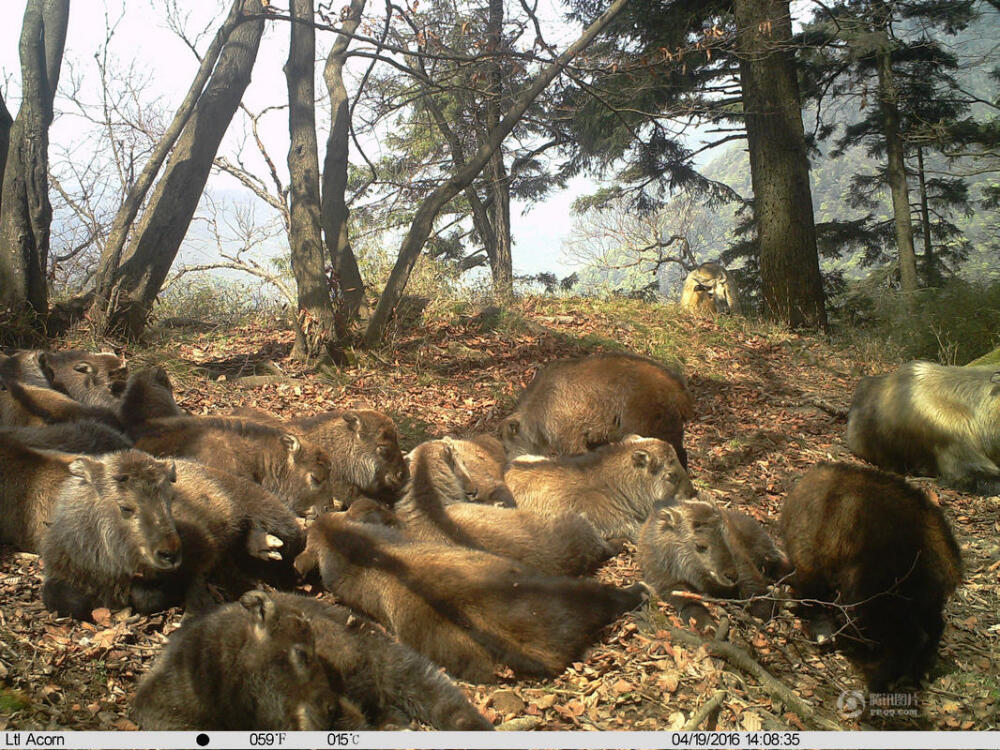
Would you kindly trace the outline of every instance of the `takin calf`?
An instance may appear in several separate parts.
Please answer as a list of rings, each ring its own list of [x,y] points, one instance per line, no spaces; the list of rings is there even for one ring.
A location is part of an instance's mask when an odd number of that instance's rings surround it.
[[[152,419],[188,415],[174,400],[173,389],[169,376],[164,368],[158,366],[144,369],[129,375],[117,406],[119,421],[127,431],[133,431]]]
[[[870,691],[883,692],[896,680],[907,677],[915,682],[933,665],[944,624],[943,605],[961,581],[962,569],[959,549],[941,509],[900,477],[843,463],[818,465],[803,476],[786,498],[779,522],[789,558],[795,570],[790,583],[801,598],[832,603],[828,606],[803,604],[800,609],[803,619],[821,617],[820,627],[836,627],[836,641],[865,673]]]
[[[940,476],[947,482],[959,488],[987,494],[1000,494],[1000,372],[993,367],[950,367],[928,362],[917,361],[903,364],[894,374],[863,378],[857,386],[848,417],[847,442],[853,453],[882,468],[900,473]]]
[[[648,589],[641,583],[624,590],[590,580],[544,575],[514,561],[476,550],[408,541],[397,529],[350,520],[348,512],[324,514],[309,530],[306,550],[296,559],[296,568],[303,575],[318,567],[324,586],[349,606],[367,614],[389,628],[404,642],[460,678],[477,682],[496,681],[495,663],[509,665],[519,676],[555,676],[580,657],[603,627],[645,600]]]
[[[668,503],[695,497],[696,493],[672,446],[661,440],[633,435],[622,441],[601,447],[582,455],[559,458],[525,456],[514,460],[505,475],[505,482],[513,494],[518,508],[550,515],[570,511],[584,515],[605,539],[626,538],[634,540],[638,529],[658,502]]]
[[[419,540],[470,547],[517,560],[546,573],[558,575],[578,575],[590,573],[606,560],[621,551],[622,543],[608,544],[598,533],[592,524],[579,514],[570,511],[548,515],[512,508],[463,502],[455,497],[464,477],[476,486],[456,452],[454,441],[440,440],[423,443],[411,452],[411,480],[407,492],[394,508],[409,537]]]
[[[344,698],[338,675],[328,672],[317,654],[316,639],[312,627],[300,609],[257,590],[245,593],[238,603],[228,604],[185,624],[170,637],[167,647],[140,683],[134,701],[134,715],[139,725],[147,731],[182,730],[298,730],[357,729],[364,725],[358,710]]]
[[[633,434],[662,439],[672,445],[682,466],[687,469],[687,457],[683,444],[683,426],[693,415],[693,403],[682,374],[648,358],[626,353],[602,353],[581,358],[555,361],[539,371],[520,397],[514,412],[501,423],[501,436],[509,458],[527,454],[550,455],[575,455]]]
[[[326,452],[293,433],[267,425],[237,418],[181,416],[151,419],[131,430],[136,448],[160,457],[184,457],[255,482],[284,501],[296,513],[303,513],[317,503],[324,504],[331,495],[331,459]]]
[[[94,458],[78,457],[70,466],[71,477],[61,485],[41,547],[46,576],[42,591],[45,607],[62,615],[88,620],[94,608],[132,606],[137,612],[148,613],[181,604],[193,612],[212,605],[204,584],[210,576],[229,587],[247,589],[249,575],[273,576],[276,581],[291,581],[290,563],[302,548],[302,533],[294,514],[279,500],[252,483],[191,461],[161,462],[134,450]]]
[[[712,622],[708,611],[699,603],[681,596],[671,596],[671,592],[680,589],[719,598],[750,599],[767,593],[769,585],[790,573],[788,562],[758,521],[745,514],[700,501],[687,501],[674,506],[662,506],[655,509],[641,529],[636,555],[645,581],[653,587],[661,598],[668,599],[686,621],[694,618],[697,626],[702,629]],[[772,602],[766,600],[750,601],[750,613],[762,618],[770,618],[773,614]]]
[[[702,264],[688,274],[684,284],[681,299],[681,305],[683,309],[697,314],[708,315],[732,313],[740,313],[740,303],[734,284],[725,268],[719,263],[710,262]]]

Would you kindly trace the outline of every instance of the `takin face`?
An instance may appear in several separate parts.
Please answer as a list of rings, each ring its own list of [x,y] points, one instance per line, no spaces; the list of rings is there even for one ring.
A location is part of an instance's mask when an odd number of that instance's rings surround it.
[[[513,507],[515,503],[512,495],[503,481],[502,468],[498,471],[496,461],[478,444],[470,440],[445,439],[428,441],[417,446],[408,457],[414,476],[419,468],[421,492],[433,494],[441,505],[465,502]],[[417,491],[415,478],[407,491],[407,497]]]
[[[917,682],[934,663],[944,626],[943,606],[962,579],[961,555],[944,514],[927,496],[900,477],[861,467],[842,463],[818,465],[804,475],[785,499],[780,521],[785,546],[794,569],[791,584],[800,598],[799,615],[806,621],[821,621],[827,628],[834,622],[835,642],[861,668],[872,691],[882,692],[899,679]]]
[[[740,313],[739,299],[734,285],[725,268],[717,263],[708,262],[702,264],[688,274],[684,284],[681,300],[682,308],[691,312],[708,315],[717,314]]]
[[[941,476],[944,481],[961,489],[987,494],[1000,494],[1000,372],[992,367],[948,367],[929,362],[916,361],[904,364],[893,374],[862,378],[856,389],[848,418],[847,443],[854,453],[884,469],[900,473]]]
[[[98,606],[117,607],[127,605],[131,580],[137,577],[156,577],[176,572],[182,563],[181,542],[171,512],[176,470],[173,463],[160,462],[139,451],[129,450],[94,458],[81,456],[69,465],[70,478],[63,484],[51,516],[51,525],[43,541],[41,551],[46,573],[42,599],[50,610],[81,619],[89,619],[91,610]]]
[[[560,360],[549,364],[539,372],[522,394],[513,413],[501,423],[501,437],[509,459],[525,454],[567,456],[579,454],[634,434],[661,439],[672,444],[683,467],[687,468],[687,458],[683,443],[683,424],[694,415],[694,406],[682,373],[654,360],[628,353],[604,353],[576,359]]]
[[[38,356],[39,364],[51,387],[87,405],[114,409],[127,377],[127,368],[123,360],[113,353],[107,352],[93,354],[76,350],[55,352],[40,352]]]
[[[166,649],[139,687],[134,702],[135,716],[145,730],[290,730],[309,731],[362,728],[361,713],[343,698],[339,674],[327,671],[317,655],[315,634],[301,611],[258,590],[245,593],[238,603],[226,604],[213,612],[188,623],[172,635]]]

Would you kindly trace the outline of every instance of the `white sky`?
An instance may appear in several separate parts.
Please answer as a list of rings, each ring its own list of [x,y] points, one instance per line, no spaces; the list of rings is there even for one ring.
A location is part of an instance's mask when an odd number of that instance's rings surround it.
[[[94,55],[104,41],[107,14],[113,21],[124,13],[110,48],[122,68],[133,62],[150,77],[149,97],[159,96],[170,116],[180,103],[198,66],[188,48],[168,29],[162,0],[72,0],[65,58],[59,89],[65,91],[70,62],[82,78],[84,95],[97,102],[99,91]],[[588,181],[576,180],[569,190],[559,193],[524,216],[520,205],[512,206],[515,273],[529,273],[550,270],[563,274],[570,271],[560,260],[562,241],[572,224],[569,206],[577,194],[590,190]],[[286,102],[286,85],[282,69],[287,53],[287,23],[275,22],[267,27],[249,87],[243,101],[253,110]],[[25,0],[3,0],[6,23],[0,25],[0,72],[3,76],[3,96],[12,115],[16,115],[20,76],[17,48]],[[266,116],[263,129],[264,140],[280,172],[284,174],[287,145],[287,111],[280,110]],[[224,15],[230,4],[225,0],[178,1],[190,14],[188,29],[195,32]],[[72,143],[81,123],[74,116],[58,116],[49,134],[53,147]],[[238,113],[220,149],[220,155],[234,156],[247,132]],[[189,262],[205,262],[205,257],[191,237],[185,244],[183,259]],[[238,186],[226,176],[212,176],[208,187],[217,193]],[[565,27],[549,36],[551,42],[563,42],[573,31]],[[542,0],[551,18],[559,17],[557,0]],[[333,35],[319,32],[317,41],[322,55]],[[198,45],[203,52],[214,33],[214,23],[208,35]],[[321,161],[325,134],[320,121]],[[249,155],[256,150],[249,144],[245,153]],[[316,91],[325,91],[319,78]],[[287,3],[279,2],[275,6],[287,7]],[[318,78],[322,71],[321,63],[317,68]],[[361,162],[356,154],[351,160]]]

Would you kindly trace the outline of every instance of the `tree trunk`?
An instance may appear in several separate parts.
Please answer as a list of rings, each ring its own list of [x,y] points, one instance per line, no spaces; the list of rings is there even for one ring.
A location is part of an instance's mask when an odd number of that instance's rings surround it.
[[[488,171],[490,191],[494,197],[490,208],[493,243],[486,246],[491,266],[494,293],[500,301],[513,297],[510,209],[510,184],[504,160],[504,150],[501,142],[491,156]],[[489,11],[487,31],[487,45],[495,54],[490,69],[485,111],[485,123],[488,134],[499,126],[503,100],[503,62],[504,42],[503,38],[504,0],[489,0]]]
[[[531,84],[524,89],[506,112],[501,122],[488,136],[465,166],[457,171],[444,183],[431,192],[418,207],[408,232],[403,241],[395,264],[365,332],[365,344],[371,348],[380,342],[422,248],[433,227],[438,212],[453,198],[474,180],[503,140],[511,131],[534,100],[572,59],[588,45],[622,9],[629,0],[614,0],[611,6],[588,27],[579,38],[541,72]]]
[[[348,230],[349,210],[346,201],[350,124],[350,108],[342,71],[351,39],[349,35],[356,32],[367,0],[352,0],[347,16],[340,27],[344,33],[338,36],[331,49],[324,68],[324,79],[330,98],[331,122],[323,168],[321,216],[327,249],[340,290],[340,302],[346,321],[354,320],[362,311],[367,313],[363,283],[357,261],[350,244]]]
[[[916,264],[902,137],[900,133],[900,120],[894,74],[891,65],[891,42],[886,32],[882,28],[877,52],[879,95],[887,157],[887,174],[891,192],[896,236],[899,256],[901,287],[904,293],[908,294],[916,291],[918,287]]]
[[[935,257],[931,234],[928,197],[927,193],[923,151],[922,147],[918,147],[917,152],[921,218],[923,241],[923,262],[925,282],[928,287],[938,286],[941,281],[941,277]]]
[[[22,99],[16,120],[10,125],[0,198],[0,307],[22,312],[28,309],[43,317],[48,311],[47,266],[52,211],[48,195],[48,130],[53,118],[53,104],[61,65],[69,13],[69,0],[29,0],[25,8],[19,51],[22,76]],[[10,116],[4,107],[7,123]]]
[[[796,70],[790,49],[791,27],[788,0],[735,0],[734,7],[738,33],[737,43],[758,238],[763,297],[768,315],[793,327],[826,327],[827,323],[819,265],[809,179],[809,168],[805,143]]]
[[[315,50],[314,8],[313,0],[291,0],[290,15],[304,22],[290,22],[290,49],[285,71],[288,89],[290,146],[288,151],[290,220],[289,225],[290,256],[297,287],[299,325],[305,335],[297,338],[292,354],[294,359],[305,360],[321,348],[331,352],[335,338],[340,338],[343,332],[337,330],[327,279],[320,213],[319,165],[315,123],[315,97],[314,84]]]
[[[202,59],[200,66],[184,99],[125,198],[114,218],[95,278],[93,291],[95,316],[102,317],[109,312],[113,287],[119,270],[123,250],[134,221],[164,162],[188,121],[211,74],[229,36],[240,22],[244,0],[234,0],[229,13]]]
[[[142,332],[152,306],[180,247],[201,197],[220,143],[249,83],[264,25],[263,17],[238,24],[223,49],[214,71],[177,141],[116,276],[110,307],[110,325],[135,338]],[[246,14],[262,14],[261,0],[246,0],[243,7]]]
[[[10,133],[13,120],[0,92],[0,214],[2,214],[2,187],[8,151],[10,143]],[[0,263],[4,262],[0,259]]]

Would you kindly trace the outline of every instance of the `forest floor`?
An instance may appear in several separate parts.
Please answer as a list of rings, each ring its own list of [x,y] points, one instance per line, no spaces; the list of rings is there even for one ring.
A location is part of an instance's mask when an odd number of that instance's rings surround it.
[[[179,403],[194,414],[211,414],[236,406],[255,406],[283,416],[313,413],[334,407],[373,407],[389,413],[400,427],[404,451],[430,437],[494,430],[539,366],[555,358],[620,348],[683,363],[698,412],[685,434],[693,480],[702,495],[757,517],[774,533],[782,499],[800,475],[819,460],[853,460],[844,443],[845,411],[858,377],[895,367],[869,352],[845,348],[818,337],[792,334],[745,319],[699,320],[680,313],[675,305],[528,298],[496,318],[459,316],[454,307],[397,330],[388,346],[341,370],[312,373],[288,359],[293,335],[277,326],[260,324],[199,334],[172,332],[127,353],[132,368],[162,363],[172,375]],[[513,728],[608,730],[720,729],[765,730],[788,728],[997,729],[1000,719],[1000,499],[947,491],[928,479],[915,481],[940,502],[957,535],[965,562],[964,582],[948,605],[938,664],[919,694],[897,696],[887,715],[869,697],[862,711],[850,711],[864,686],[856,670],[837,652],[820,650],[804,638],[799,621],[786,612],[765,625],[748,617],[735,605],[710,605],[725,625],[715,634],[684,630],[671,607],[655,601],[613,625],[586,658],[553,680],[525,681],[502,676],[496,685],[463,685],[472,700],[493,722]],[[41,568],[37,557],[0,548],[0,729],[134,729],[129,706],[137,682],[181,620],[178,610],[148,617],[99,610],[94,625],[54,618],[40,603]],[[600,579],[625,585],[639,578],[631,549],[601,568]],[[279,371],[285,375],[252,387],[240,377]],[[709,701],[718,709],[701,716]]]

